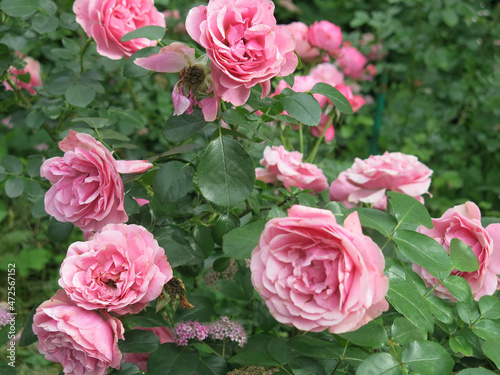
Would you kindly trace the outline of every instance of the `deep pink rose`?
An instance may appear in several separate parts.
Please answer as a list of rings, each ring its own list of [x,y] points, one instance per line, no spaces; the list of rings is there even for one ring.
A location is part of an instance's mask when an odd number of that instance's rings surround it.
[[[128,220],[123,204],[124,196],[124,187],[119,173],[141,173],[151,168],[152,164],[142,160],[130,161],[116,161],[108,150],[99,142],[89,135],[70,130],[69,135],[59,143],[59,148],[66,153],[61,157],[54,157],[47,160],[41,165],[40,176],[48,179],[53,185],[45,195],[45,210],[61,222],[71,222],[84,231],[98,231],[109,223],[121,223]]]
[[[320,52],[317,48],[312,46],[309,41],[308,33],[309,27],[302,22],[293,22],[287,25],[281,25],[285,28],[291,32],[295,39],[296,46],[295,50],[303,62],[312,62],[316,60],[319,56]]]
[[[322,171],[316,165],[302,162],[303,155],[297,151],[287,152],[282,145],[280,146],[267,147],[264,151],[264,156],[259,163],[265,168],[256,168],[256,178],[267,183],[276,183],[280,180],[289,191],[291,185],[303,190],[310,189],[317,193],[321,192],[328,188],[328,182]]]
[[[271,313],[279,322],[293,326],[304,331],[318,332],[328,329],[330,333],[337,334],[355,330],[377,317],[389,307],[385,297],[389,286],[388,279],[384,275],[384,258],[380,249],[369,237],[364,235],[356,211],[347,217],[343,226],[337,224],[334,214],[327,210],[294,205],[288,211],[288,217],[271,219],[266,225],[258,245],[253,251],[251,258],[252,283],[265,302]]]
[[[120,315],[138,313],[151,301],[158,297],[162,291],[164,284],[172,278],[172,271],[164,251],[158,244],[151,233],[140,225],[109,224],[90,241],[73,243],[69,248],[66,257],[61,266],[59,284],[66,292],[71,300],[81,307],[88,310],[105,309]]]
[[[318,80],[318,82],[323,82],[335,87],[336,86],[344,83],[344,74],[338,70],[334,64],[328,63],[323,63],[316,66],[311,70],[310,75]]]
[[[14,82],[20,89],[25,89],[30,92],[31,95],[36,95],[35,87],[42,85],[40,74],[40,66],[39,62],[30,57],[25,57],[23,58],[21,53],[16,52],[19,57],[26,63],[26,66],[20,70],[13,67],[8,68]],[[17,80],[17,76],[22,75],[28,73],[30,74],[30,81],[26,83],[18,79]],[[2,82],[7,90],[13,90],[10,84],[6,81]]]
[[[354,113],[355,113],[366,103],[365,101],[361,96],[357,95],[353,95],[351,87],[347,86],[344,84],[339,84],[335,86],[336,89],[345,96],[352,108]]]
[[[365,67],[367,60],[365,56],[356,48],[352,46],[348,45],[344,45],[340,50],[339,55],[337,61],[346,76],[356,79],[363,77],[365,71]]]
[[[498,276],[500,272],[500,224],[491,224],[484,228],[481,223],[481,214],[477,205],[472,202],[466,202],[465,204],[459,205],[447,210],[441,218],[432,219],[433,225],[432,230],[420,225],[416,230],[434,239],[449,252],[450,243],[453,238],[457,238],[471,247],[479,262],[479,269],[474,272],[463,272],[454,269],[450,274],[461,276],[469,283],[474,299],[478,300],[485,295],[492,295],[500,286],[500,280]],[[442,284],[424,268],[414,263],[413,268],[416,273],[420,275],[428,287],[438,286],[434,289],[435,296],[452,300],[456,300],[446,287]]]
[[[130,362],[135,364],[143,371],[147,371],[147,360],[151,353],[125,353],[123,357],[123,362]],[[166,327],[154,327],[150,328],[142,327],[135,327],[132,329],[146,330],[155,333],[158,337],[161,344],[170,342],[171,343],[175,342],[172,332]]]
[[[155,26],[166,27],[165,16],[155,8],[153,0],[75,0],[73,7],[73,11],[76,15],[76,20],[82,27],[89,37],[92,37],[96,41],[98,53],[111,59],[117,60],[124,56],[128,58],[137,51],[146,47],[156,46],[157,41],[152,41],[145,38],[138,38],[125,42],[121,42],[121,37],[132,31],[145,26]]]
[[[260,83],[262,89],[262,98],[270,93],[270,78],[277,76],[286,76],[292,73],[298,64],[298,60],[294,52],[295,42],[291,33],[284,28],[276,25],[276,20],[273,14],[275,4],[270,0],[210,0],[208,6],[201,5],[189,11],[186,21],[186,26],[188,34],[205,49],[211,61],[211,68],[214,84],[215,94],[223,99],[237,106],[242,105],[246,102],[250,94],[250,88]]]
[[[331,55],[335,55],[339,50],[342,43],[342,33],[340,28],[334,24],[325,20],[320,21],[315,21],[313,25],[310,26],[308,31],[309,41],[311,45],[327,51]]]
[[[66,295],[63,290],[58,290],[56,294],[49,300],[41,304],[37,309],[33,319],[33,331],[38,337],[38,350],[47,360],[61,363],[65,374],[74,375],[90,374],[95,375],[104,375],[109,367],[119,369],[122,355],[118,347],[118,339],[124,339],[123,334],[124,330],[121,322],[104,311],[89,311],[76,306]]]
[[[403,154],[398,152],[391,153],[386,152],[382,155],[372,155],[367,159],[363,160],[356,158],[353,166],[340,174],[337,179],[332,182],[330,189],[330,199],[341,203],[350,208],[360,203],[372,204],[374,208],[385,210],[387,203],[385,192],[389,190],[403,193],[413,197],[423,203],[422,195],[428,192],[431,181],[432,170],[420,162],[416,156]]]

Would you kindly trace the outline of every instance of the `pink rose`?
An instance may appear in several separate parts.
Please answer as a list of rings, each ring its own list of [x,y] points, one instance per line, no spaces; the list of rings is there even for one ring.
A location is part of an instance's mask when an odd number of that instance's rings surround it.
[[[282,145],[278,147],[274,146],[272,148],[268,146],[264,151],[264,156],[259,163],[265,168],[256,168],[256,178],[267,183],[276,183],[280,180],[289,191],[291,185],[303,190],[310,189],[317,193],[321,192],[328,188],[328,182],[322,171],[316,165],[302,162],[303,155],[297,151],[287,152]]]
[[[272,315],[281,323],[293,326],[304,331],[318,332],[328,329],[330,333],[337,334],[355,330],[377,317],[389,307],[385,297],[389,286],[388,279],[384,275],[384,258],[380,249],[369,237],[364,235],[356,211],[347,217],[343,226],[337,224],[334,214],[327,210],[294,205],[288,211],[288,217],[271,219],[266,225],[258,245],[253,251],[251,258],[251,276],[253,285],[264,300]]]
[[[463,272],[454,269],[450,274],[461,276],[469,283],[474,299],[478,300],[485,295],[492,295],[500,286],[500,278],[496,275],[500,274],[500,224],[491,224],[484,228],[481,223],[481,214],[477,205],[472,202],[466,202],[465,204],[459,205],[447,210],[441,218],[432,219],[433,226],[432,230],[420,225],[416,230],[434,239],[449,252],[450,243],[453,238],[457,238],[471,247],[479,262],[479,270],[472,272]],[[416,273],[420,275],[428,287],[438,286],[434,289],[435,296],[452,300],[456,300],[443,284],[439,284],[439,281],[424,268],[414,263],[413,268]]]
[[[270,89],[270,78],[277,76],[286,76],[292,73],[298,64],[298,60],[294,52],[295,42],[290,32],[284,28],[276,25],[276,20],[273,14],[275,4],[270,0],[210,0],[208,6],[201,5],[189,11],[186,21],[186,26],[188,34],[205,49],[211,61],[211,68],[215,91],[216,95],[236,106],[243,105],[249,97],[251,87],[260,84],[262,88],[262,97],[268,96]]]
[[[311,45],[327,51],[330,55],[334,55],[338,52],[340,47],[342,43],[342,33],[340,28],[334,24],[325,20],[320,21],[315,21],[314,24],[309,27],[308,34]]]
[[[162,291],[164,284],[172,278],[172,271],[164,251],[158,244],[151,233],[140,225],[109,224],[90,241],[73,243],[69,248],[66,257],[61,266],[59,284],[66,292],[71,300],[81,307],[88,310],[105,309],[120,315],[138,313],[151,301],[158,297]]]
[[[344,74],[338,70],[334,64],[328,63],[323,63],[316,66],[311,70],[310,75],[315,78],[320,82],[323,82],[335,87],[336,86],[344,83]]]
[[[31,57],[23,57],[21,53],[17,52],[15,53],[27,64],[24,68],[20,70],[13,67],[8,68],[14,82],[20,89],[25,89],[30,92],[31,95],[36,95],[36,90],[33,88],[42,85],[40,74],[40,64]],[[17,76],[22,75],[28,73],[30,74],[30,81],[26,83],[18,79],[17,80]],[[13,90],[10,84],[6,81],[2,82],[7,90]]]
[[[366,103],[365,101],[361,96],[357,95],[353,95],[351,87],[347,86],[342,83],[335,86],[335,87],[338,91],[344,95],[349,102],[352,108],[354,113],[355,113]]]
[[[331,117],[323,113],[322,112],[320,122],[318,126],[310,127],[310,132],[314,137],[319,138],[324,134],[324,139],[326,143],[330,142],[334,139],[335,135],[335,130],[331,122]],[[325,132],[325,127],[329,127],[326,130]]]
[[[41,304],[37,309],[33,319],[33,332],[39,337],[38,350],[48,360],[62,364],[64,373],[77,375],[82,374],[104,375],[109,367],[119,369],[122,355],[118,347],[118,339],[124,339],[123,334],[124,330],[121,322],[104,311],[88,311],[77,306],[67,297],[63,290],[58,290],[56,294],[49,300]]]
[[[301,59],[305,62],[312,62],[316,60],[320,55],[320,51],[316,48],[311,45],[309,41],[308,32],[309,29],[307,25],[302,22],[294,22],[287,25],[281,25],[285,28],[291,32],[295,39],[296,45],[295,50]]]
[[[340,50],[339,55],[337,61],[346,76],[348,76],[354,79],[358,79],[362,77],[365,71],[365,66],[367,62],[366,58],[359,50],[352,46],[348,45],[344,45]]]
[[[385,210],[387,203],[385,192],[389,190],[403,193],[413,197],[423,203],[422,195],[428,192],[431,181],[432,170],[420,162],[416,156],[408,155],[397,152],[392,153],[386,152],[382,155],[372,155],[367,159],[363,160],[356,158],[353,166],[340,174],[337,179],[332,182],[330,189],[330,199],[341,203],[350,208],[360,203],[372,204],[374,208]]]
[[[143,371],[147,371],[147,360],[151,353],[125,353],[122,362],[130,362],[135,364]],[[161,344],[170,342],[171,343],[175,342],[172,332],[166,327],[154,327],[150,328],[140,327],[135,327],[132,329],[146,330],[155,333],[158,337]]]
[[[89,37],[92,37],[96,41],[98,53],[111,59],[117,60],[124,56],[128,58],[137,51],[146,47],[156,46],[157,41],[152,41],[145,38],[138,38],[125,42],[121,42],[121,38],[126,34],[132,31],[145,26],[155,26],[166,27],[164,15],[155,8],[153,0],[75,0],[73,7],[73,11],[76,15],[76,20],[82,27]]]
[[[119,173],[143,173],[153,165],[145,161],[116,161],[108,150],[99,142],[89,135],[70,130],[69,135],[59,143],[59,148],[66,153],[61,157],[54,157],[47,160],[41,165],[40,176],[48,179],[53,185],[45,195],[45,210],[61,222],[71,222],[84,231],[100,231],[107,223],[121,223],[128,220],[123,204],[124,196],[124,187]]]

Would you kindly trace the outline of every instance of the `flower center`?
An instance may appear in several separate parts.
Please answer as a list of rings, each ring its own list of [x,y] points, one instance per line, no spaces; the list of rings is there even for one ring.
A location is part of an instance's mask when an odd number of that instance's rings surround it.
[[[180,73],[180,79],[185,87],[191,90],[196,91],[203,82],[205,78],[205,75],[203,70],[195,66],[188,66],[183,69]]]

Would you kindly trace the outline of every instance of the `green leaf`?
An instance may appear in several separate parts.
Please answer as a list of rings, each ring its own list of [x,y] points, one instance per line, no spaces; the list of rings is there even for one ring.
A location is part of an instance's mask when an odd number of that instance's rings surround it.
[[[3,181],[6,177],[7,176],[6,171],[4,167],[0,165],[0,181]]]
[[[471,298],[467,301],[463,302],[459,300],[456,304],[456,309],[459,316],[465,323],[469,324],[478,320],[480,315],[478,304],[475,300]]]
[[[201,130],[207,123],[204,118],[202,111],[198,108],[194,108],[192,113],[188,114],[185,113],[179,116],[171,116],[167,121],[162,133],[166,140],[174,143],[183,141]]]
[[[451,259],[445,249],[430,237],[424,234],[408,230],[398,230],[393,237],[394,242],[395,242],[403,255],[411,261],[425,268],[431,273],[438,278],[441,279],[449,275],[452,269]]]
[[[167,30],[163,27],[154,25],[145,26],[132,31],[127,33],[121,37],[120,42],[126,42],[138,38],[145,38],[151,40],[161,40]]]
[[[450,27],[455,27],[459,22],[459,18],[457,14],[453,9],[449,8],[446,8],[441,11],[441,16],[445,24]]]
[[[295,357],[290,361],[289,365],[294,375],[327,375],[323,366],[315,360],[311,358],[305,357]]]
[[[214,261],[213,266],[213,270],[217,272],[222,272],[226,270],[229,266],[230,264],[230,258],[224,256],[219,258],[218,258]]]
[[[423,225],[428,228],[432,228],[433,226],[432,219],[424,205],[414,198],[404,194],[391,191],[386,193],[394,213],[396,218],[400,224],[408,224]]]
[[[99,133],[102,138],[105,139],[109,139],[127,142],[131,139],[122,133],[111,129],[102,129]]]
[[[136,52],[128,59],[125,62],[123,70],[123,75],[128,78],[134,78],[143,77],[149,74],[149,70],[135,64],[134,62],[137,58],[141,58],[148,57],[159,52],[162,47],[156,46],[151,47],[147,47],[140,50]]]
[[[256,221],[234,229],[223,236],[223,252],[228,256],[235,259],[249,259],[253,250],[258,244],[261,234],[265,227],[266,221]]]
[[[372,228],[376,230],[383,235],[387,237],[393,232],[395,227],[396,227],[397,223],[394,217],[385,212],[376,209],[366,208],[356,208],[349,211],[349,213],[353,211],[358,212],[359,218],[362,226]]]
[[[299,336],[295,336],[288,341],[287,345],[292,349],[305,356],[320,359],[326,359],[337,358],[341,356],[343,350],[336,341],[327,341],[308,336],[301,335]]]
[[[457,373],[456,375],[496,375],[496,373],[486,369],[482,368],[467,368],[469,369],[465,369]]]
[[[480,298],[478,302],[481,314],[483,318],[492,319],[500,319],[500,301],[498,297],[487,295],[485,295]]]
[[[358,368],[355,375],[402,375],[403,373],[401,368],[398,362],[394,358],[391,354],[387,353],[376,353],[367,358]]]
[[[452,238],[449,249],[450,251],[450,256],[452,263],[453,267],[459,271],[468,272],[473,272],[479,270],[479,264],[478,260],[471,247],[463,242],[457,238]]]
[[[466,356],[472,356],[473,354],[472,346],[464,336],[459,335],[457,336],[450,337],[449,342],[450,347],[454,352],[459,353]]]
[[[423,329],[428,332],[432,332],[434,328],[434,321],[429,306],[427,302],[420,293],[418,288],[399,266],[393,265],[387,272],[389,279],[389,290],[387,294],[387,299],[392,306],[409,320],[416,326]]]
[[[288,340],[281,338],[274,338],[268,342],[267,347],[267,352],[277,361],[282,364],[288,363],[295,355],[291,348],[287,344]]]
[[[14,17],[27,17],[32,15],[38,11],[39,4],[39,0],[2,0],[0,7],[7,15]]]
[[[82,122],[86,123],[91,127],[95,129],[100,129],[108,126],[112,123],[111,122],[108,118],[86,117],[79,117],[72,119],[72,123],[78,122]]]
[[[77,84],[73,84],[67,88],[65,94],[65,98],[69,104],[79,107],[85,108],[94,100],[96,93],[95,89],[89,85]]]
[[[500,338],[496,338],[494,339],[489,339],[484,342],[481,347],[482,347],[483,352],[487,357],[493,361],[498,368],[500,368]]]
[[[427,337],[427,333],[413,324],[406,318],[399,317],[395,319],[391,328],[391,336],[394,341],[399,344],[407,344],[413,341],[418,340],[425,340]]]
[[[119,370],[113,369],[113,371],[109,374],[112,375],[138,375],[143,374],[143,373],[136,364],[128,362],[123,362],[120,364],[120,368]]]
[[[183,265],[195,265],[203,261],[203,254],[201,249],[196,245],[192,244],[189,237],[189,233],[178,227],[171,225],[170,226],[160,227],[156,228],[153,233],[160,246],[164,249],[170,264],[173,268]]]
[[[227,123],[233,125],[241,126],[251,131],[258,137],[264,140],[269,144],[273,144],[272,140],[271,140],[266,136],[257,130],[245,116],[235,109],[230,109],[225,111],[222,115],[223,120]]]
[[[335,214],[335,218],[338,224],[342,225],[346,216],[347,216],[347,209],[341,203],[332,201],[327,204],[324,208],[325,209],[330,211]]]
[[[225,207],[231,207],[242,201],[251,194],[255,179],[255,170],[252,159],[239,143],[233,139],[225,136],[218,138],[210,143],[205,151],[200,157],[198,165],[198,181],[201,192],[206,199],[218,205]]]
[[[55,16],[42,13],[37,13],[32,20],[32,26],[38,33],[42,34],[51,32],[56,30],[59,25],[59,19]]]
[[[365,347],[370,347],[375,348],[383,346],[387,343],[388,339],[387,334],[383,326],[376,321],[372,321],[355,330],[357,331],[340,334],[340,336],[349,341],[357,345]]]
[[[5,155],[3,158],[1,163],[4,168],[5,166],[5,170],[15,175],[19,175],[22,174],[23,170],[23,165],[19,158],[15,156],[11,155]]]
[[[159,348],[149,356],[147,363],[148,373],[152,374],[171,375],[192,375],[195,371],[198,365],[199,360],[199,356],[198,352],[192,350],[187,347],[179,347],[174,343],[166,343],[159,346]]]
[[[156,197],[162,204],[176,201],[183,197],[192,190],[194,171],[190,165],[177,161],[171,161],[161,166],[155,177],[153,185],[153,189]]]
[[[227,363],[224,358],[213,355],[209,357],[202,356],[199,361],[198,365],[194,374],[199,375],[226,375],[229,370]]]
[[[348,115],[352,115],[353,113],[352,107],[347,99],[339,90],[332,86],[322,82],[320,82],[315,84],[310,93],[317,93],[323,95],[329,99],[336,107],[341,113]]]
[[[430,309],[435,318],[444,323],[449,324],[453,321],[453,312],[451,308],[447,306],[443,300],[435,296],[429,295],[426,299],[429,304]]]
[[[318,102],[312,95],[304,93],[294,93],[292,96],[281,98],[281,103],[288,114],[304,125],[315,126],[319,125],[321,118],[321,108]]]
[[[267,368],[268,367],[277,366],[281,365],[268,354],[264,352],[260,351],[244,350],[234,356],[227,361],[230,363],[234,363],[239,364],[245,366],[254,366],[257,364],[260,366]]]
[[[24,189],[24,182],[22,178],[20,177],[10,177],[5,183],[5,191],[6,195],[10,198],[14,198],[18,197],[23,193]]]
[[[240,226],[240,222],[239,218],[230,212],[226,212],[218,217],[217,221],[215,223],[212,228],[212,237],[217,244],[222,246],[223,242],[223,236],[232,230]]]
[[[43,162],[43,161],[42,157],[32,157],[31,159],[30,157],[27,167],[27,172],[28,176],[33,177],[39,177],[40,175],[40,168]]]
[[[485,340],[490,339],[500,339],[500,324],[488,319],[483,319],[474,324],[472,331],[479,337]]]
[[[450,275],[443,280],[443,284],[448,290],[457,300],[462,301],[469,301],[472,297],[472,293],[469,285],[466,280],[462,277],[454,275]]]
[[[454,361],[445,349],[438,343],[430,341],[414,341],[407,346],[403,351],[401,357],[402,362],[412,371],[420,374],[431,375],[439,375],[450,374],[454,365]]]
[[[137,329],[135,330],[128,331],[124,333],[125,340],[118,340],[118,345],[121,352],[128,353],[150,353],[158,349],[160,344],[158,336],[154,333],[149,331]]]
[[[41,304],[42,303],[37,303],[32,309],[29,316],[28,317],[25,324],[18,344],[20,347],[24,347],[30,345],[38,340],[38,338],[34,333],[32,329],[33,322],[33,318],[36,312],[36,310]]]
[[[113,108],[108,111],[111,113],[115,113],[119,116],[120,120],[133,127],[138,129],[142,129],[146,125],[147,121],[146,117],[139,113],[132,110],[124,110],[116,108]]]
[[[26,118],[26,124],[29,128],[34,129],[38,129],[44,123],[45,117],[42,113],[35,110],[34,110],[30,112],[29,112]]]
[[[66,242],[69,238],[75,226],[70,222],[60,222],[52,217],[49,222],[49,225],[47,231],[47,237],[53,242],[59,243]]]
[[[200,223],[198,223],[194,229],[193,234],[195,240],[201,248],[203,252],[205,257],[207,257],[213,253],[214,249],[214,242],[211,233],[210,229],[206,226]]]
[[[49,0],[40,0],[39,3],[40,8],[44,11],[49,15],[53,15],[55,14],[57,10],[57,6],[53,1]]]

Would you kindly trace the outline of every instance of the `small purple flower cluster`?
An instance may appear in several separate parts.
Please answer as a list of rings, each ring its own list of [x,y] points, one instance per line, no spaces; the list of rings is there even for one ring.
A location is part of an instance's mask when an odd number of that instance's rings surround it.
[[[188,340],[196,338],[200,341],[204,340],[208,335],[208,327],[195,321],[188,321],[188,322],[176,324],[175,329],[175,341],[178,346],[185,346],[188,344]]]
[[[210,337],[215,340],[223,340],[224,338],[228,338],[232,341],[238,343],[238,346],[243,347],[247,341],[246,331],[240,323],[230,321],[228,317],[224,316],[215,322],[208,325],[208,333]]]

